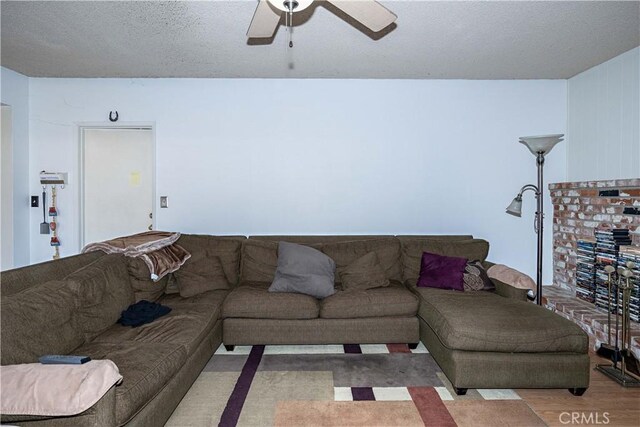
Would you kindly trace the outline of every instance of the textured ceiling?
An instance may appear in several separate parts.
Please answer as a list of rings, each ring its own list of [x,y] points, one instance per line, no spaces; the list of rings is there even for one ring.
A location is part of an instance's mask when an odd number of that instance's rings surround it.
[[[28,76],[49,77],[206,77],[383,78],[492,79],[567,78],[605,61],[640,44],[640,2],[582,1],[474,1],[380,1],[399,17],[384,37],[370,34],[328,4],[318,1],[294,18],[294,49],[287,48],[288,31],[281,26],[270,44],[248,42],[245,34],[257,4],[256,0],[157,2],[123,1],[31,2],[2,0],[1,5],[1,64]]]

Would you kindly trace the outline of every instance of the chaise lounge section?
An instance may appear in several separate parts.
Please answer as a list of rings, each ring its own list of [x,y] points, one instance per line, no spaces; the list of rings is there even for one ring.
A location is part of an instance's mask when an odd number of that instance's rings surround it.
[[[428,252],[482,261],[488,269],[492,263],[486,261],[490,244],[484,240],[468,238],[444,240],[425,239],[417,236],[402,236],[405,284],[417,294],[420,300],[418,315],[421,339],[452,384],[458,394],[465,394],[468,388],[566,388],[575,395],[582,395],[589,385],[588,336],[579,326],[541,307],[528,302],[525,290],[517,289],[495,280],[496,292],[458,292],[449,290],[415,287],[420,267],[420,257],[423,252]]]

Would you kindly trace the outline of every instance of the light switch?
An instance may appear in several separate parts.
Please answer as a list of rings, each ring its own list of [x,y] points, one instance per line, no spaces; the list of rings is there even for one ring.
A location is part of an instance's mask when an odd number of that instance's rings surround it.
[[[168,196],[161,196],[160,199],[160,207],[163,208],[168,208]]]

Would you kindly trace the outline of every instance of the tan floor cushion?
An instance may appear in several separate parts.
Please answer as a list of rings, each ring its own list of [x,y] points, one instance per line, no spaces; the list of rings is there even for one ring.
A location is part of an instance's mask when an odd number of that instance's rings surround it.
[[[180,369],[186,360],[186,352],[183,346],[165,343],[137,343],[133,342],[113,343],[94,343],[82,345],[73,354],[87,355],[94,359],[108,359],[113,361],[117,366],[123,378],[122,384],[116,387],[116,418],[118,425],[124,424],[136,414],[139,409],[159,392],[162,388]]]
[[[320,302],[320,318],[340,319],[397,316],[415,316],[418,309],[418,298],[402,284],[396,281],[391,281],[391,286],[364,290],[357,290],[339,291],[335,294],[326,298]]]
[[[427,288],[414,288],[420,297],[419,317],[425,320],[437,335],[445,347],[459,350],[505,352],[564,352],[587,353],[588,337],[577,325],[544,308],[530,302],[518,301],[485,291],[465,292]]]
[[[223,318],[248,318],[271,319],[312,319],[318,317],[319,305],[316,298],[304,294],[280,292],[268,292],[269,282],[246,282],[231,291],[223,304]]]

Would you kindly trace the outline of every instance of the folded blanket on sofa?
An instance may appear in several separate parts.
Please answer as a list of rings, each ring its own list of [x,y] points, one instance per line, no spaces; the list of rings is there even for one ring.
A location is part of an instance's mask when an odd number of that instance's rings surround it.
[[[158,231],[150,231],[129,236],[120,237],[102,242],[91,243],[85,246],[81,252],[84,253],[95,251],[102,251],[109,254],[116,253],[120,253],[129,257],[138,257],[142,259],[149,269],[151,279],[157,281],[166,275],[179,269],[191,256],[185,249],[175,243],[180,236],[180,233],[174,233]]]
[[[0,401],[0,413],[6,415],[71,416],[84,412],[100,400],[109,390],[113,386],[119,383],[122,379],[117,366],[110,360],[95,360],[79,365],[44,365],[37,363],[10,365],[4,365],[0,367],[0,384],[3,391]]]

